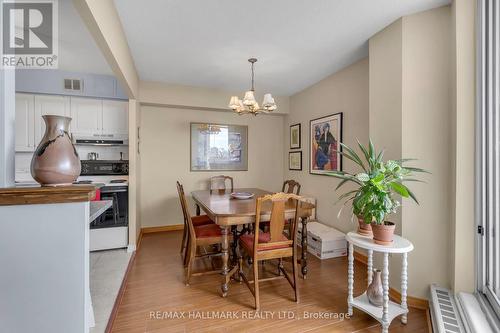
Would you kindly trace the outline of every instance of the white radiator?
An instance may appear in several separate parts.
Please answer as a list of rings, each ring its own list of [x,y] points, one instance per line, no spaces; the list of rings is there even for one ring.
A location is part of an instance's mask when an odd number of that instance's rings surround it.
[[[433,330],[436,333],[467,333],[461,319],[454,295],[447,289],[439,287],[433,284],[431,287],[431,314]]]

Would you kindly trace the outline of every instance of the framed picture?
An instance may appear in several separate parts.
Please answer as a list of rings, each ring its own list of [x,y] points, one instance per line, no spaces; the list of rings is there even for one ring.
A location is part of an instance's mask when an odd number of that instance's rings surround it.
[[[191,136],[191,171],[221,171],[225,170],[234,171],[248,171],[248,127],[239,125],[216,124],[204,123],[190,123]]]
[[[289,152],[289,170],[302,170],[302,151],[295,151],[293,152]]]
[[[300,149],[301,147],[301,124],[299,123],[290,126],[290,149]]]
[[[309,160],[310,164],[310,174],[324,174],[330,171],[342,171],[342,157],[340,153],[341,149],[339,142],[342,142],[342,127],[343,113],[337,113],[335,114],[315,119],[310,121],[310,156]]]

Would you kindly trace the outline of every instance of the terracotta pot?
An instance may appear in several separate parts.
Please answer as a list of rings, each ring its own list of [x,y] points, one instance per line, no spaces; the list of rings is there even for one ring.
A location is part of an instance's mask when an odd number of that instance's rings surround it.
[[[359,224],[358,230],[358,234],[369,237],[372,237],[373,235],[371,225],[365,223],[364,219],[357,217],[358,219],[358,226]]]
[[[368,299],[371,304],[378,307],[382,307],[383,305],[383,288],[381,280],[381,271],[377,269],[373,269],[372,283],[368,286],[366,293]]]
[[[46,115],[42,117],[45,121],[46,127],[45,133],[32,158],[31,165],[31,173],[34,179],[39,183],[45,186],[65,185],[70,184],[76,180],[80,173],[81,169],[80,159],[68,133],[71,118],[67,117],[52,115]]]
[[[393,241],[393,237],[395,229],[395,224],[391,222],[385,221],[384,224],[380,225],[372,222],[371,226],[372,228],[373,235],[373,239],[376,244],[383,245],[391,245]]]

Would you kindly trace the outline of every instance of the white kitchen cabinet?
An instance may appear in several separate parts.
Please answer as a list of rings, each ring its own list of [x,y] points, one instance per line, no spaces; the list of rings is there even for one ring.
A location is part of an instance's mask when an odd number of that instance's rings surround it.
[[[103,100],[102,115],[102,132],[103,136],[113,138],[128,138],[128,102],[112,100]]]
[[[35,115],[35,145],[38,145],[42,138],[45,132],[45,123],[42,116],[49,115],[70,116],[70,99],[68,96],[46,95],[34,95]]]
[[[16,94],[15,117],[15,150],[21,152],[31,152],[35,150],[35,137],[34,133],[35,121],[34,95],[28,94],[21,94]]]
[[[70,113],[72,118],[71,129],[73,136],[86,137],[97,137],[102,135],[102,119],[103,101],[99,99],[81,98],[71,97],[71,111]]]

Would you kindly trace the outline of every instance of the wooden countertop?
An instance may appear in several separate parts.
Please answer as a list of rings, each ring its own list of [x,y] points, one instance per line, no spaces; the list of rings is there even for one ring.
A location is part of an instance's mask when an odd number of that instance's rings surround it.
[[[62,203],[83,202],[92,200],[95,196],[95,187],[91,185],[68,185],[66,186],[56,186],[52,187],[48,186],[21,186],[6,188],[0,188],[0,206],[11,205],[46,204],[57,203]]]

